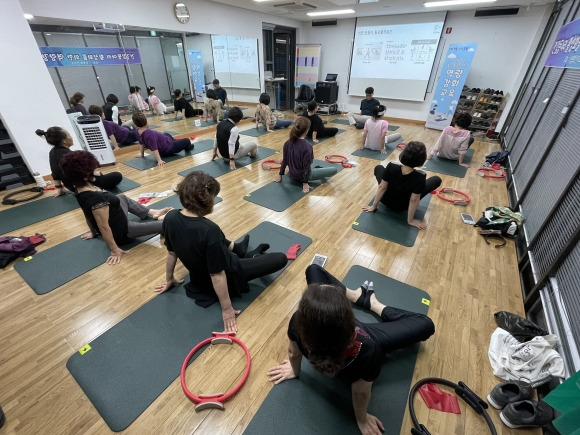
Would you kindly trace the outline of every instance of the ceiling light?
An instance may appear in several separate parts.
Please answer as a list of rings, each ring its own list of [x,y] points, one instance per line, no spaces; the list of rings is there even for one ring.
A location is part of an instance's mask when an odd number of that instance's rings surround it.
[[[25,19],[30,20],[34,18],[35,17],[31,14],[25,13],[24,15]]]
[[[307,15],[313,17],[317,16],[338,15],[346,14],[355,13],[355,11],[351,9],[347,9],[343,10],[330,11],[318,12],[308,12]]]
[[[428,2],[424,3],[424,7],[440,7],[471,4],[482,3],[492,3],[498,0],[446,0],[444,1],[438,1]]]

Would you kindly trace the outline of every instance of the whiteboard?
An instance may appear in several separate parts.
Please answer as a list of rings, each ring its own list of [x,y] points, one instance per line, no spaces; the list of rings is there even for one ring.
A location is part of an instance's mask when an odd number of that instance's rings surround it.
[[[214,63],[214,67],[216,78],[220,81],[220,85],[224,87],[261,89],[259,70],[258,41],[256,38],[250,38],[235,36],[215,35],[211,35],[212,49]]]

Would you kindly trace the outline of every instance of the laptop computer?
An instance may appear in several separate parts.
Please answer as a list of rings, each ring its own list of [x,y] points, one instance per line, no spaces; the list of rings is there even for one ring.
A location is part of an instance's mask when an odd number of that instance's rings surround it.
[[[336,82],[337,78],[337,74],[327,74],[326,77],[325,81],[328,82]]]

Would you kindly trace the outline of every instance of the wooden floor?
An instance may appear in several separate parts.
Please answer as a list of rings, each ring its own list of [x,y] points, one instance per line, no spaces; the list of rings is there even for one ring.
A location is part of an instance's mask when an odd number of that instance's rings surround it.
[[[486,206],[507,204],[505,182],[477,176],[473,167],[463,179],[442,176],[444,185],[470,193],[472,203],[461,208],[433,197],[426,216],[427,230],[421,231],[413,248],[404,247],[351,229],[351,224],[377,189],[372,173],[377,161],[351,156],[360,165],[345,170],[282,213],[274,212],[243,200],[244,195],[274,180],[276,173],[262,170],[258,162],[220,177],[222,201],[211,216],[231,240],[243,235],[261,221],[269,221],[311,237],[314,243],[238,318],[239,336],[249,347],[252,355],[252,373],[242,390],[226,404],[226,411],[208,410],[196,413],[176,379],[125,432],[129,434],[241,434],[271,388],[265,371],[286,357],[286,327],[305,286],[304,271],[315,252],[328,255],[327,270],[342,279],[352,265],[361,265],[429,292],[432,299],[429,313],[436,326],[436,334],[421,346],[413,381],[433,375],[455,381],[462,380],[483,398],[499,381],[492,373],[486,352],[494,327],[493,313],[501,309],[524,314],[513,241],[500,250],[486,244],[473,227],[461,223],[459,212],[467,212],[478,218]],[[153,287],[164,279],[165,250],[158,238],[133,248],[116,267],[104,264],[48,294],[38,297],[10,266],[0,273],[0,403],[8,419],[0,434],[105,434],[111,432],[64,366],[68,358],[83,345],[90,342],[155,296]],[[207,349],[191,366],[196,375],[187,381],[194,392],[228,391],[238,380],[244,367],[241,351],[235,347],[227,351]],[[120,163],[138,155],[136,146],[122,151],[114,168],[142,185],[126,194],[134,199],[141,193],[167,190],[182,179],[176,172],[211,160],[211,150],[148,171],[137,171]],[[417,398],[418,417],[433,434],[489,434],[484,422],[460,401],[461,416],[428,410]],[[44,233],[48,240],[37,250],[42,251],[84,232],[87,228],[80,209],[12,232],[21,235]],[[360,145],[360,130],[337,124],[348,131],[313,148],[318,160],[331,153],[348,155]],[[420,140],[431,146],[440,133],[411,123],[396,122],[405,141]],[[258,144],[280,150],[289,133],[287,129],[257,138]],[[485,155],[500,148],[496,142],[475,141],[474,165],[483,161]],[[152,117],[149,121],[169,130],[189,135],[194,129],[187,122],[163,123]],[[518,434],[502,425],[495,409],[489,410],[500,434]],[[400,434],[409,434],[410,420],[407,414]],[[185,269],[179,263],[177,276],[185,275]],[[400,151],[395,151],[387,160],[396,160]],[[197,139],[214,138],[208,131]],[[51,270],[39,270],[38,274],[50,274]],[[62,258],[63,262],[74,262],[74,258]]]

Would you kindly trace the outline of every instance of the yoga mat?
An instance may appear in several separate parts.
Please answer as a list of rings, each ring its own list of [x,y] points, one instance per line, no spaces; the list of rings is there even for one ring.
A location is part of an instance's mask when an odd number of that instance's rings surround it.
[[[255,127],[242,131],[240,131],[240,134],[253,137],[257,137],[268,134],[268,131],[262,126],[260,126],[257,130]]]
[[[78,202],[73,194],[68,194],[55,198],[53,197],[54,191],[46,191],[44,198],[39,200],[18,205],[0,212],[0,234],[4,234],[9,232],[56,216],[74,210],[78,208]],[[110,191],[113,193],[118,194],[135,188],[141,185],[127,178],[123,178],[120,184]]]
[[[244,432],[248,434],[343,434],[347,435],[360,433],[357,426],[352,405],[350,385],[324,376],[318,372],[303,357],[300,377],[274,386]],[[388,354],[378,379],[374,382],[368,412],[378,418],[383,424],[387,435],[399,435],[406,408],[419,346],[419,344],[400,350]],[[358,287],[366,280],[374,282],[375,293],[378,299],[388,305],[411,311],[427,314],[430,297],[426,292],[360,266],[353,266],[342,282],[349,288],[354,289]],[[380,321],[375,315],[353,305],[357,320],[368,323]]]
[[[293,204],[307,195],[302,190],[302,184],[292,181],[288,175],[284,175],[281,183],[272,182],[244,196],[245,200],[278,212],[284,211]],[[340,172],[343,168],[342,165],[332,164],[325,161],[318,160],[314,160],[311,166],[334,167]],[[312,191],[325,182],[325,180],[313,180],[308,182],[312,187]],[[278,171],[271,171],[274,179]]]
[[[180,285],[152,299],[127,317],[70,357],[67,363],[67,368],[96,408],[112,431],[120,431],[126,428],[179,376],[182,363],[190,350],[214,331],[223,331],[223,322],[219,302],[205,309],[194,304],[194,300],[187,297],[184,288]],[[300,243],[302,247],[299,256],[311,242],[310,238],[268,222],[263,222],[250,232],[250,249],[254,249],[259,243],[266,242],[271,245],[270,252],[286,252],[291,244]],[[248,307],[283,270],[250,282],[250,292],[232,300],[234,307],[243,310]],[[91,349],[82,355],[83,349]]]
[[[14,268],[38,296],[46,294],[81,275],[105,263],[111,252],[101,237],[88,240],[84,240],[78,235],[73,238],[34,255],[31,259],[18,262],[14,264]],[[158,209],[166,207],[182,208],[178,195],[174,195],[149,205],[151,208]],[[120,246],[124,249],[130,249],[156,235],[151,235],[138,238],[129,244]],[[215,203],[221,202],[222,198],[216,197]]]
[[[314,146],[318,144],[314,143],[311,137],[307,136],[305,139]],[[331,139],[333,137],[325,137],[320,139],[319,138],[319,143],[326,141],[327,139]],[[340,129],[338,129],[338,131],[336,135],[334,136],[336,136],[344,132],[346,130]]]
[[[352,225],[353,229],[387,240],[409,247],[414,245],[419,229],[407,223],[407,211],[396,212],[389,209],[383,204],[380,201],[376,212],[370,213],[363,211]],[[427,194],[420,202],[415,214],[415,219],[422,220],[427,210],[432,195]],[[367,204],[371,205],[374,198]]]
[[[388,130],[391,131],[395,131],[399,129],[399,126],[394,125],[390,125],[389,123]]]
[[[458,161],[451,160],[440,158],[434,155],[430,160],[427,160],[423,169],[429,171],[439,173],[456,177],[460,178],[464,178],[467,172],[468,168],[459,165]],[[474,153],[474,149],[469,149],[464,157],[464,163],[469,164],[471,161]]]
[[[149,128],[153,129],[160,128],[160,126],[158,125],[149,124]]]
[[[218,122],[214,122],[202,121],[200,125],[200,127],[204,127],[217,126]],[[189,124],[192,126],[197,127],[194,122],[193,124]]]
[[[216,160],[207,162],[203,164],[184,170],[178,173],[180,175],[185,176],[194,171],[201,171],[216,178],[230,172],[229,163],[225,163],[221,157],[217,157]],[[252,163],[274,155],[279,152],[269,148],[258,146],[258,156],[254,158],[247,156],[236,160],[236,165],[238,169],[243,166],[246,166]]]
[[[381,154],[380,150],[372,150],[368,148],[362,149],[364,150],[358,149],[350,154],[353,155],[381,161],[386,159],[396,148],[399,143],[403,142],[402,138],[394,142],[389,143],[385,145],[386,154]]]
[[[332,123],[346,125],[350,125],[349,121],[346,119],[335,119],[329,122],[331,122]]]
[[[167,130],[162,133],[165,133],[170,134],[172,136],[176,136],[181,134],[178,132]]]
[[[212,149],[213,145],[213,140],[207,139],[198,142],[194,142],[194,149],[189,151],[182,151],[179,153],[161,158],[167,163]],[[137,170],[145,170],[157,167],[157,161],[153,155],[148,155],[144,158],[134,158],[123,163]]]
[[[150,118],[158,115],[152,114],[147,114],[145,116],[148,118]]]

